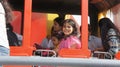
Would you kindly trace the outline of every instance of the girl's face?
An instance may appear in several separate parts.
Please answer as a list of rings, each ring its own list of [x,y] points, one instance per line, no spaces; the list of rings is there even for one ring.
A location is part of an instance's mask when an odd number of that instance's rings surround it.
[[[64,23],[63,28],[63,33],[66,35],[70,35],[73,31],[73,27],[68,23]]]
[[[56,22],[54,22],[53,29],[54,27],[54,31],[60,31],[61,30],[61,26]]]
[[[59,40],[54,36],[52,37],[52,41],[55,47],[56,46],[59,44]]]

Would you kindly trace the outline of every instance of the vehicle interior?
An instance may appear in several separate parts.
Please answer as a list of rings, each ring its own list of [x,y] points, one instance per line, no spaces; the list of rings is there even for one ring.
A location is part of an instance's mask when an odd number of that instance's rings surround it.
[[[34,12],[49,13],[57,13],[58,15],[63,17],[67,14],[73,14],[80,15],[81,13],[81,0],[33,0],[32,3],[32,11]],[[105,11],[120,3],[120,0],[89,0],[89,7],[88,9],[90,18],[90,22],[93,27],[92,29],[94,29],[93,34],[96,34],[97,32],[97,26],[94,26],[98,24],[96,23],[98,20],[98,13],[103,12],[101,11]],[[24,0],[18,0],[20,1],[12,0],[8,0],[13,8],[13,10],[22,11],[24,11]]]
[[[47,25],[46,25],[47,23],[39,23],[39,22],[48,22],[48,21],[46,21],[46,15],[40,13],[51,13],[52,14],[53,13],[54,14],[55,13],[55,14],[58,14],[58,16],[65,17],[65,15],[67,15],[67,14],[73,14],[73,15],[81,15],[82,12],[82,10],[81,10],[82,8],[81,8],[82,6],[81,5],[82,5],[82,2],[81,2],[82,0],[32,0],[32,9],[31,10],[33,14],[32,14],[33,19],[32,19],[32,23],[30,23],[28,24],[27,22],[24,22],[24,11],[25,11],[25,7],[27,7],[26,10],[28,9],[28,11],[30,10],[27,6],[25,6],[25,0],[8,0],[12,8],[13,8],[13,11],[20,11],[21,14],[20,15],[22,19],[20,22],[22,22],[21,24],[21,28],[20,28],[22,32],[20,33],[23,34],[23,26],[26,25],[25,29],[26,28],[26,31],[29,31],[30,30],[30,32],[24,32],[24,33],[26,33],[26,35],[24,35],[25,37],[24,38],[26,38],[26,41],[23,42],[27,44],[30,44],[30,49],[32,44],[33,45],[35,42],[38,42],[38,40],[42,40],[42,38],[46,36],[47,33],[46,32]],[[92,27],[92,32],[95,35],[98,34],[98,23],[97,23],[98,22],[98,14],[104,11],[107,11],[109,9],[117,5],[120,3],[120,0],[88,0],[88,15],[90,17],[90,23]],[[39,30],[42,30],[42,32],[38,32],[38,29],[35,28],[39,28]],[[27,39],[31,39],[29,40],[29,43],[27,43]],[[28,35],[27,35],[27,33],[29,33],[29,37],[27,38]],[[30,29],[29,30],[27,30],[28,27],[30,27]],[[11,50],[12,52],[16,52],[14,51],[15,49],[14,50]],[[20,52],[27,50],[27,49],[23,50]],[[33,17],[34,14],[36,17]],[[41,29],[41,26],[44,27]],[[28,20],[32,18],[29,17],[29,19]],[[27,47],[27,45],[23,47]],[[27,25],[30,25],[30,26],[27,26]],[[19,47],[21,49],[22,47]],[[16,50],[19,48],[16,48]],[[40,17],[39,19],[38,17]],[[31,22],[31,20],[29,22]],[[32,32],[31,34],[30,32]],[[30,34],[32,35],[30,36]],[[18,51],[20,51],[19,49]],[[37,16],[40,15],[40,16]],[[18,22],[16,21],[16,22]],[[35,34],[37,34],[35,35]],[[28,52],[26,51],[26,52]],[[30,6],[30,5],[29,5]],[[24,23],[23,22],[24,22]],[[31,27],[30,26],[31,26]],[[33,46],[32,46],[33,47]],[[88,47],[87,47],[88,48]],[[17,51],[16,51],[17,52]],[[22,54],[21,55],[22,55]]]

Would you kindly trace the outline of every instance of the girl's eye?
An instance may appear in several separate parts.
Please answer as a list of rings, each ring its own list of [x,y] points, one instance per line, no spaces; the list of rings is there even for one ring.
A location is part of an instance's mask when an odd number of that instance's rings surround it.
[[[71,26],[67,26],[67,28],[71,28]]]

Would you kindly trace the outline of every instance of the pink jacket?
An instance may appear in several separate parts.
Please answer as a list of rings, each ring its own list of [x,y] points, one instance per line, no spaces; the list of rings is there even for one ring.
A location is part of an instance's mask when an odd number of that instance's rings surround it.
[[[69,37],[65,38],[67,39],[62,39],[62,40],[59,45],[59,49],[66,48],[71,48],[72,45],[76,45],[77,50],[79,48],[81,48],[81,43],[79,39],[75,36],[71,36]]]

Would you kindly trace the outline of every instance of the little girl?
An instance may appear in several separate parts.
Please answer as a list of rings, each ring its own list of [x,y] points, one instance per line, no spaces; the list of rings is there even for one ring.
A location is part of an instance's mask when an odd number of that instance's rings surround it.
[[[64,36],[59,45],[59,50],[63,48],[77,48],[75,49],[81,48],[81,43],[77,36],[78,32],[77,33],[77,28],[75,23],[76,22],[71,19],[67,19],[63,21],[63,26],[62,31],[63,29]]]
[[[52,39],[51,37],[54,47],[53,51],[54,50],[57,54],[59,46],[59,45],[61,41],[62,37],[62,34],[56,34],[52,35]]]

